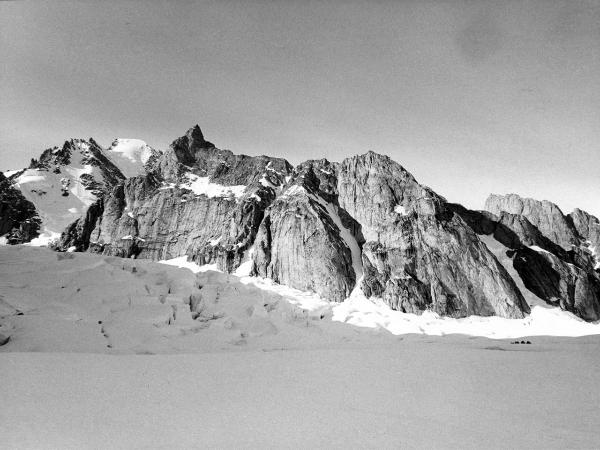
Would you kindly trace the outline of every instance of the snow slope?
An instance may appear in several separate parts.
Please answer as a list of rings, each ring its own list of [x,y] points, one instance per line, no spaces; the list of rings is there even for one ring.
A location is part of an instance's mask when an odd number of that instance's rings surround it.
[[[146,144],[146,142],[138,139],[116,139],[107,150],[107,154],[113,162],[127,178],[135,176],[146,174],[145,166],[153,155],[159,153]]]
[[[53,239],[59,237],[66,227],[84,214],[89,206],[98,199],[94,189],[105,184],[107,172],[116,177],[120,177],[119,171],[127,177],[145,174],[145,165],[158,152],[150,147],[143,141],[135,139],[116,139],[108,150],[103,150],[94,143],[75,138],[64,145],[72,145],[67,151],[56,148],[49,155],[47,150],[42,156],[49,159],[35,169],[27,169],[13,179],[14,186],[21,191],[26,198],[34,204],[42,221],[41,235],[32,241],[30,245],[46,245]],[[106,164],[98,154],[98,152],[109,159],[116,167]],[[7,171],[8,175],[15,175],[19,171]],[[96,149],[91,149],[92,144]]]
[[[599,440],[600,396],[597,374],[600,367],[600,335],[576,338],[534,337],[531,345],[515,345],[508,341],[456,335],[440,337],[414,333],[396,336],[386,331],[398,318],[356,294],[347,304],[331,305],[313,296],[259,279],[185,269],[150,262],[78,253],[54,253],[46,249],[21,246],[0,247],[0,334],[12,337],[0,350],[0,448],[357,448],[595,448]],[[374,328],[350,326],[375,318],[386,318]],[[478,323],[480,328],[507,326],[502,320]],[[197,269],[183,258],[169,263]],[[453,322],[459,333],[466,330],[459,320]],[[341,314],[345,323],[330,320]]]
[[[57,174],[51,171],[38,169],[27,169],[18,177],[14,181],[14,186],[20,190],[25,197],[34,204],[42,221],[42,228],[40,237],[32,241],[31,245],[45,245],[52,239],[58,237],[65,228],[84,213],[92,202],[96,200],[96,196],[82,185],[80,177],[83,174],[90,174],[94,171],[92,167],[79,164],[68,168]],[[63,195],[63,186],[68,183],[66,189],[68,195]]]
[[[548,305],[528,291],[523,291],[532,308],[531,314],[523,319],[509,319],[498,317],[488,317],[472,316],[460,319],[440,316],[432,312],[425,312],[420,315],[410,314],[392,310],[381,299],[367,299],[359,288],[355,289],[349,298],[341,303],[331,303],[321,298],[316,294],[301,291],[275,283],[271,280],[258,277],[251,277],[240,270],[239,274],[241,283],[254,286],[260,289],[282,295],[289,302],[311,312],[325,315],[335,321],[361,327],[386,330],[395,335],[403,335],[412,333],[439,336],[454,334],[485,337],[493,339],[508,339],[526,336],[568,336],[573,337],[591,335],[600,335],[600,323],[592,323],[586,322],[569,312]],[[190,269],[195,272],[215,269],[215,266],[198,266],[191,262],[187,262],[187,256],[161,262]]]
[[[361,344],[296,349],[285,347],[270,351],[248,351],[177,355],[98,355],[67,353],[0,353],[0,396],[4,401],[0,413],[0,449],[80,449],[297,448],[518,449],[594,449],[599,442],[600,396],[597,380],[599,338],[571,340],[539,339],[531,346],[494,345],[484,339],[431,338],[406,337],[385,344],[364,338]]]
[[[33,203],[42,221],[40,236],[32,241],[30,245],[46,245],[53,239],[59,237],[66,227],[85,213],[90,205],[97,200],[97,190],[105,184],[107,175],[117,179],[122,176],[116,167],[110,167],[103,161],[101,156],[102,150],[93,142],[80,139],[73,139],[65,143],[62,149],[57,147],[45,151],[41,156],[37,168],[24,169],[18,176],[14,175],[11,179],[13,186],[21,191],[25,198]]]
[[[197,273],[148,261],[106,257],[83,253],[56,253],[43,249],[20,246],[1,246],[0,251],[0,298],[8,311],[0,320],[0,333],[11,336],[11,340],[0,351],[66,351],[112,353],[172,353],[218,351],[245,348],[278,348],[282,346],[315,345],[344,336],[350,339],[355,335],[353,328],[342,324],[333,324],[318,312],[307,311],[288,302],[283,295],[240,282],[239,278],[214,271]]]

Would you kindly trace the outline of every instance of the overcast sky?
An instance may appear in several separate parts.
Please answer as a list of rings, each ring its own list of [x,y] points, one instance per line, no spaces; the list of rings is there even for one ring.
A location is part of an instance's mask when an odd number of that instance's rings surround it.
[[[23,167],[45,148],[60,144],[69,137],[93,137],[106,147],[116,137],[145,139],[152,147],[163,148],[197,122],[215,145],[238,153],[280,155],[295,164],[310,158],[338,159],[372,150],[389,155],[447,199],[480,209],[488,193],[515,193],[556,202],[566,213],[577,205],[600,217],[600,1],[495,1],[270,2],[266,1],[172,2],[0,2],[0,170]]]

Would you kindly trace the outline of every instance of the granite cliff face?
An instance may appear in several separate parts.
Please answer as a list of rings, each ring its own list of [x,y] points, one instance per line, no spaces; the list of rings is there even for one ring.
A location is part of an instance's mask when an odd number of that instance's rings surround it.
[[[593,254],[596,256],[595,270],[600,270],[600,221],[599,219],[580,209],[575,209],[567,218],[573,225],[584,242],[584,246]]]
[[[175,140],[169,148],[146,167],[147,174],[129,178],[107,192],[97,206],[100,213],[84,218],[81,224],[73,228],[73,232],[63,234],[59,247],[63,249],[72,247],[115,256],[157,259],[169,259],[183,255],[200,264],[216,264],[220,270],[233,271],[241,263],[245,253],[252,244],[265,210],[291,171],[291,166],[284,159],[235,155],[227,150],[221,150],[205,140],[199,126],[194,126],[183,136]],[[88,239],[81,239],[80,230],[92,230]]]
[[[392,309],[419,314],[426,310],[453,317],[476,315],[521,318],[531,310],[512,277],[477,235],[491,235],[510,250],[514,265],[527,288],[550,304],[572,311],[587,320],[596,320],[599,311],[595,252],[600,243],[600,225],[596,218],[578,209],[566,217],[554,204],[510,196],[491,196],[487,203],[488,212],[470,211],[458,205],[448,204],[444,198],[417,182],[409,172],[386,156],[371,152],[336,163],[324,159],[307,161],[294,168],[285,159],[262,156],[236,155],[207,141],[197,124],[161,152],[136,139],[117,139],[105,150],[92,140],[68,140],[62,148],[49,149],[27,169],[0,183],[0,193],[15,192],[34,199],[27,218],[39,213],[43,230],[55,232],[60,225],[61,237],[51,245],[59,251],[87,251],[122,257],[168,259],[183,256],[200,264],[215,264],[218,269],[232,273],[243,265],[251,275],[265,277],[294,288],[315,292],[328,300],[340,302],[360,291],[368,297],[381,297]],[[16,217],[9,225],[23,228],[26,218]],[[0,230],[5,235],[9,223],[1,215]],[[69,210],[69,214],[57,214],[58,207]]]
[[[366,295],[381,297],[394,309],[417,314],[429,309],[443,315],[462,317],[473,314],[519,317],[530,310],[505,270],[466,224],[445,206],[445,200],[426,187],[422,186],[402,167],[385,156],[370,152],[364,155],[346,159],[339,165],[325,161],[310,161],[299,166],[294,180],[269,209],[259,232],[254,255],[255,273],[298,288],[313,290],[330,299],[343,300],[358,283]]]
[[[557,306],[571,312],[588,321],[600,320],[600,266],[595,250],[596,234],[599,227],[598,220],[584,211],[577,210],[565,217],[557,206],[547,201],[542,202],[531,199],[522,199],[515,194],[503,197],[491,195],[486,204],[490,211],[469,211],[459,205],[451,206],[478,234],[491,236],[506,247],[507,254],[512,260],[512,264],[527,289],[549,305]],[[522,215],[508,212],[504,208],[514,211],[521,211]],[[529,220],[535,220],[543,229],[537,227]],[[544,211],[552,216],[546,218]]]
[[[470,315],[499,315],[505,317],[522,317],[529,309],[521,294],[508,274],[477,236],[447,205],[445,200],[430,189],[417,183],[413,176],[398,164],[386,157],[371,152],[364,155],[346,159],[341,165],[338,184],[340,205],[359,222],[366,240],[363,249],[364,278],[362,288],[367,295],[381,296],[393,309],[416,314],[428,308],[444,316],[463,317]]]
[[[299,289],[313,291],[328,299],[335,301],[342,301],[350,295],[362,273],[359,242],[360,238],[359,225],[337,204],[335,167],[326,160],[305,162],[297,168],[294,179],[268,209],[259,229],[253,254],[253,274],[270,278],[277,282]]]

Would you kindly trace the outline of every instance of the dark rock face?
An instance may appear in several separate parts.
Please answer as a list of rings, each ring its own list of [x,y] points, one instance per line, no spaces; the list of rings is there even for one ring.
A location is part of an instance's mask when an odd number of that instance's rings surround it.
[[[209,177],[211,182],[227,186],[242,185],[246,186],[264,179],[262,184],[278,186],[282,184],[284,178],[291,173],[292,168],[285,159],[262,156],[253,157],[245,155],[235,155],[231,151],[219,149],[205,139],[197,124],[183,136],[174,141],[158,163],[160,172],[163,178],[170,181],[180,179],[181,175],[187,171],[201,177]]]
[[[256,240],[253,262],[253,274],[270,278],[277,282],[302,290],[313,291],[328,299],[335,301],[342,301],[349,296],[356,283],[356,275],[352,267],[352,258],[351,251],[340,236],[340,231],[329,215],[325,207],[302,187],[294,185],[282,197],[278,198],[270,208],[260,227]]]
[[[257,236],[254,251],[252,273],[298,289],[316,292],[324,298],[335,301],[342,301],[349,296],[362,272],[360,260],[360,244],[361,240],[360,227],[337,203],[337,196],[335,166],[325,160],[308,161],[298,166],[293,184],[286,189],[268,209]]]
[[[600,320],[600,278],[594,268],[597,263],[590,247],[590,240],[582,245],[586,234],[593,237],[595,226],[594,217],[578,209],[563,221],[557,215],[556,209],[550,206],[546,209],[555,215],[554,219],[537,218],[547,228],[544,234],[523,215],[516,215],[500,210],[498,216],[487,212],[469,211],[459,205],[452,205],[453,209],[479,234],[491,235],[510,250],[506,253],[513,259],[513,266],[527,289],[549,304],[571,312],[588,321]],[[570,240],[578,242],[579,246],[571,245],[569,252],[546,236],[551,235],[565,243],[564,223],[570,227]],[[549,228],[551,223],[558,223],[559,231]]]
[[[600,271],[600,220],[594,216],[580,209],[575,209],[568,217],[568,218],[583,240],[585,241],[584,246],[588,248],[586,249],[595,256],[595,269]]]
[[[347,159],[341,164],[338,183],[340,205],[361,224],[366,243],[363,248],[364,279],[363,290],[368,295],[382,296],[391,307],[406,312],[417,313],[430,309],[443,315],[462,317],[473,314],[482,315],[499,315],[505,317],[522,317],[529,309],[521,294],[506,271],[462,219],[447,207],[445,200],[426,187],[417,183],[413,176],[389,158],[371,152],[364,155]]]
[[[267,207],[271,203],[291,172],[291,167],[285,160],[263,156],[252,157],[218,149],[205,139],[197,125],[176,141],[160,157],[148,175],[129,178],[116,186],[104,197],[101,217],[90,217],[90,223],[78,225],[76,229],[91,229],[88,242],[77,233],[72,236],[63,236],[62,249],[67,248],[77,242],[77,248],[88,248],[93,251],[116,256],[158,259],[169,259],[183,255],[200,264],[217,264],[219,269],[231,272],[239,266],[253,242]]]
[[[18,244],[28,242],[38,236],[41,221],[38,215],[34,205],[23,196],[20,191],[14,188],[9,180],[0,171],[0,236],[6,235],[7,242],[10,244]]]
[[[364,248],[365,277],[363,289],[367,295],[382,296],[391,307],[404,312],[419,313],[426,309],[452,317],[464,317],[470,315],[496,315],[512,318],[522,317],[529,309],[513,281],[496,259],[471,230],[467,228],[457,215],[445,220],[419,219],[413,222],[407,221],[397,229],[398,237],[395,245],[368,242]]]
[[[572,245],[579,245],[579,238],[575,229],[563,214],[558,206],[548,201],[542,201],[526,198],[513,194],[502,196],[491,194],[486,201],[485,209],[493,214],[498,215],[504,212],[525,217],[548,238],[568,251]]]
[[[563,260],[551,253],[535,251],[527,247],[522,247],[515,251],[514,266],[523,280],[525,286],[535,294],[550,304],[571,312],[588,321],[595,321],[600,319],[600,278],[585,268],[578,267]]]
[[[52,244],[52,248],[59,251],[65,251],[74,248],[74,251],[85,251],[89,249],[91,235],[95,228],[99,226],[102,218],[103,209],[103,199],[101,198],[91,205],[83,216],[72,223],[64,230],[58,242]]]

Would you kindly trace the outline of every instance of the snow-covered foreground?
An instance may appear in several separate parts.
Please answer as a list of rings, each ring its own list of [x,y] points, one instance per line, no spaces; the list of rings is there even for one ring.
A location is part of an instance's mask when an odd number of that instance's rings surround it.
[[[598,338],[544,339],[523,347],[499,346],[479,338],[473,340],[453,338],[396,338],[385,345],[369,343],[346,349],[316,349],[149,356],[29,353],[0,353],[0,422],[1,448],[50,448],[73,449],[96,448],[362,448],[597,448],[600,396],[597,380],[599,355]]]
[[[408,319],[405,331],[415,330],[413,318],[393,318],[394,313],[357,295],[345,304],[333,306],[313,296],[251,277],[236,277],[212,271],[196,273],[156,263],[75,253],[59,254],[41,248],[1,246],[0,251],[0,333],[11,338],[0,350],[0,448],[499,448],[595,448],[600,440],[600,387],[596,381],[600,366],[600,335],[575,338],[530,336],[531,345],[511,344],[511,340],[459,335],[392,334],[386,330]],[[498,327],[497,319],[466,319],[450,322],[461,333],[473,328]],[[182,259],[171,263],[198,269]],[[424,322],[447,321],[425,315]],[[367,327],[349,325],[360,322]]]
[[[395,335],[400,335],[414,333],[440,336],[450,334],[461,334],[499,339],[544,335],[553,336],[580,336],[600,334],[600,323],[587,323],[573,314],[557,308],[544,305],[542,301],[526,290],[524,286],[520,286],[526,294],[532,308],[531,314],[523,319],[506,319],[498,317],[485,317],[473,316],[461,319],[442,317],[432,312],[426,312],[421,315],[409,314],[391,310],[383,301],[367,299],[357,288],[351,297],[342,303],[330,303],[321,299],[318,295],[304,292],[274,283],[270,280],[247,276],[249,264],[236,272],[242,283],[258,287],[263,290],[281,295],[290,302],[308,311],[328,311],[333,320],[361,327],[384,329]],[[215,265],[198,266],[191,262],[184,256],[161,263],[188,269],[195,273],[216,269]]]
[[[138,354],[206,352],[251,349],[312,348],[348,340],[359,341],[365,332],[387,338],[389,333],[379,330],[363,330],[330,320],[330,312],[317,310],[308,311],[292,304],[285,296],[242,282],[237,277],[213,271],[198,273],[148,261],[105,257],[82,253],[55,253],[43,248],[20,246],[1,246],[0,251],[0,333],[12,338],[0,351],[125,353]]]

